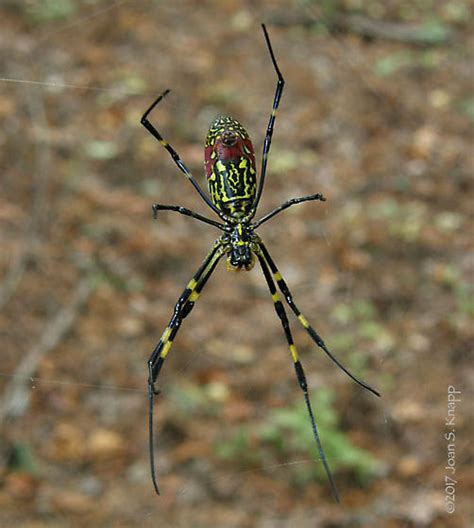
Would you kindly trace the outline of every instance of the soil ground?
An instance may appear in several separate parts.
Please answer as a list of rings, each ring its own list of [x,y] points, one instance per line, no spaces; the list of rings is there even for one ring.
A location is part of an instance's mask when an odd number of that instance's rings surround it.
[[[468,1],[394,2],[317,2],[77,1],[3,1],[0,40],[1,195],[0,309],[1,345],[0,390],[1,450],[0,525],[5,527],[156,526],[162,528],[468,527],[473,510],[468,501],[473,489],[470,389],[472,385],[472,220],[473,58],[472,5]],[[213,228],[169,211],[152,220],[151,203],[177,204],[213,216],[165,151],[140,124],[140,116],[165,88],[173,89],[151,118],[204,186],[203,145],[209,123],[219,114],[230,114],[244,124],[253,139],[259,160],[276,80],[260,26],[265,21],[286,83],[273,139],[260,215],[290,198],[322,192],[328,201],[297,205],[258,229],[303,311],[341,361],[383,393],[379,400],[347,378],[291,319],[296,344],[305,367],[324,446],[343,500],[336,505],[321,470],[283,333],[260,270],[229,274],[221,263],[175,341],[158,383],[161,390],[155,405],[155,446],[161,498],[154,495],[149,475],[146,361],[167,323],[176,300],[219,233]],[[456,402],[448,402],[449,391],[460,391]],[[452,488],[445,486],[447,476],[456,479]]]

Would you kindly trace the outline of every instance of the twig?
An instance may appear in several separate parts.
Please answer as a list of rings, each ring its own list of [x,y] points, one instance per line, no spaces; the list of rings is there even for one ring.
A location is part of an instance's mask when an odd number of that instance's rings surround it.
[[[352,32],[368,38],[378,38],[419,45],[435,45],[444,44],[453,37],[452,29],[440,25],[435,32],[423,24],[411,24],[400,22],[389,22],[370,18],[357,14],[338,13],[329,15],[317,13],[313,6],[309,6],[305,13],[301,12],[289,13],[277,12],[271,15],[270,20],[273,24],[289,26],[296,25],[310,27],[320,23],[331,32],[341,31],[346,32]]]
[[[21,362],[14,372],[10,381],[5,390],[0,407],[0,424],[6,419],[21,416],[27,408],[29,403],[31,390],[27,387],[29,379],[34,375],[41,361],[45,355],[56,347],[71,329],[81,308],[87,301],[93,290],[90,279],[86,277],[81,280],[77,286],[69,303],[60,310],[46,325],[42,334],[35,345],[23,357]]]
[[[452,30],[440,25],[437,31],[432,30],[423,24],[410,24],[398,22],[389,22],[367,18],[361,15],[343,15],[336,17],[335,22],[336,29],[348,30],[369,38],[380,38],[412,44],[423,45],[437,45],[442,44],[449,40],[452,36]]]

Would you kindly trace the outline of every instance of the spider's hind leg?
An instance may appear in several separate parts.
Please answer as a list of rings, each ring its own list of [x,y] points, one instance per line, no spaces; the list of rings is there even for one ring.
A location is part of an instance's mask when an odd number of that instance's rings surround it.
[[[338,491],[331,472],[322,447],[309,397],[307,380],[294,343],[285,309],[278,295],[272,275],[263,255],[257,251],[257,256],[268,286],[274,304],[275,310],[281,322],[288,344],[294,365],[297,378],[304,395],[305,401],[310,419],[313,434],[317,447],[320,459],[323,465],[330,483],[335,500],[340,503]]]
[[[188,315],[223,254],[223,248],[219,241],[217,241],[193,277],[189,282],[176,304],[171,319],[147,362],[149,371],[148,386],[149,410],[149,451],[151,475],[155,491],[159,496],[160,493],[156,477],[154,454],[154,416],[153,412],[154,404],[154,398],[160,391],[156,389],[155,384],[160,373],[165,360],[181,325],[183,318]]]
[[[287,285],[272,258],[263,243],[260,243],[259,246],[261,250],[264,260],[268,265],[276,282],[286,301],[296,316],[299,322],[305,329],[317,346],[323,350],[332,361],[352,379],[358,384],[370,392],[379,397],[380,397],[380,393],[374,388],[351,373],[349,369],[346,367],[334,356],[316,330],[311,326],[306,318],[301,312],[294,302],[292,295]]]

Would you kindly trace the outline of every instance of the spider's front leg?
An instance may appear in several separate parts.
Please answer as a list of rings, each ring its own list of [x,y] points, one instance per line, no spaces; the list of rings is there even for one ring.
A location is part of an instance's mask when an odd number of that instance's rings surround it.
[[[189,169],[181,158],[176,150],[166,141],[158,130],[149,120],[149,116],[154,109],[171,90],[167,89],[153,102],[143,115],[140,122],[147,130],[168,152],[175,163],[188,179],[204,201],[212,210],[220,216],[220,212],[206,194],[195,179]]]
[[[285,83],[283,76],[278,66],[270,40],[265,24],[261,24],[268,49],[275,72],[277,75],[277,83],[274,98],[272,111],[269,120],[265,137],[263,149],[259,184],[253,207],[255,212],[257,208],[262,194],[265,179],[268,155],[270,150],[276,116]]]

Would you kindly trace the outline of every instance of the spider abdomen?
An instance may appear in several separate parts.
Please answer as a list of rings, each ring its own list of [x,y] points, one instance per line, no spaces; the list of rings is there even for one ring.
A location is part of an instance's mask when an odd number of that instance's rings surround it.
[[[230,117],[224,116],[216,119],[211,125],[207,136],[205,150],[205,162],[206,172],[211,199],[218,209],[225,214],[235,218],[245,217],[251,212],[256,193],[256,169],[253,145],[244,127],[237,121]]]

